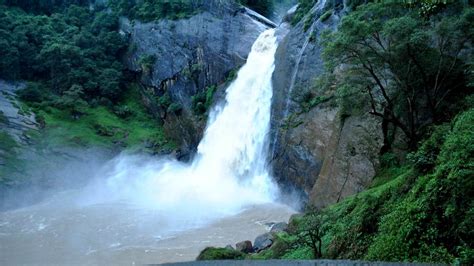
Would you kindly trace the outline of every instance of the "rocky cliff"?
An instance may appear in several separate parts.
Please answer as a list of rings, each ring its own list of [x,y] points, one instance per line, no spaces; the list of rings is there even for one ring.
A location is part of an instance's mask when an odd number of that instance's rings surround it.
[[[290,25],[291,13],[278,28],[280,43],[276,56],[276,66],[273,80],[274,86],[274,96],[272,108],[271,141],[271,160],[274,176],[286,193],[294,193],[318,206],[325,206],[362,190],[369,185],[378,165],[377,156],[383,143],[378,120],[364,113],[358,116],[343,117],[333,97],[333,92],[318,90],[315,80],[325,71],[321,53],[322,48],[318,40],[323,30],[335,30],[341,18],[347,10],[342,0],[328,0],[317,2],[298,24]],[[263,17],[230,1],[215,1],[207,2],[202,12],[187,19],[175,20],[164,20],[148,23],[123,19],[121,25],[122,31],[130,37],[131,48],[126,57],[128,68],[138,74],[143,87],[145,103],[163,123],[169,136],[176,136],[174,141],[180,144],[179,157],[186,159],[193,153],[201,137],[205,124],[205,114],[195,114],[193,99],[203,93],[207,94],[210,87],[223,84],[230,75],[244,63],[254,41],[262,31],[275,25]],[[314,99],[321,99],[320,103],[310,108],[302,107],[301,96],[310,91]],[[170,108],[170,103],[178,106],[179,113]],[[151,65],[144,64],[146,58],[153,58]],[[162,104],[167,96],[170,100],[169,104]]]
[[[270,27],[275,26],[272,22],[252,11],[242,7],[232,1],[223,1],[215,0],[206,2],[201,12],[186,19],[174,20],[164,20],[148,23],[123,19],[121,25],[122,31],[130,37],[131,47],[126,57],[127,64],[129,69],[139,74],[141,83],[144,87],[145,102],[153,112],[163,123],[169,137],[175,137],[174,141],[180,144],[182,156],[190,155],[200,140],[205,124],[204,110],[200,110],[200,114],[195,111],[196,99],[200,93],[212,98],[214,88],[222,84],[231,77],[233,72],[245,62],[252,45],[261,32]],[[143,63],[148,59],[148,65]]]
[[[363,112],[360,116],[343,117],[334,98],[334,92],[320,89],[315,80],[324,73],[324,63],[321,56],[322,48],[318,38],[324,30],[335,30],[346,10],[342,1],[329,1],[318,1],[314,6],[286,35],[281,42],[276,55],[276,67],[273,78],[274,94],[272,109],[272,126],[271,160],[275,177],[287,193],[295,193],[318,207],[325,206],[362,190],[370,184],[378,165],[377,156],[382,145],[382,134],[380,130],[379,121]],[[310,106],[303,102],[310,96]],[[291,13],[286,20],[291,20]]]

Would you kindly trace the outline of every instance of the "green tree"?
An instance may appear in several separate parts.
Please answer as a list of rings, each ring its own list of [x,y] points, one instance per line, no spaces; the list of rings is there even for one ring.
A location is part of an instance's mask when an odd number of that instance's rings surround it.
[[[463,70],[465,66],[465,58],[473,56],[471,46],[474,33],[474,9],[468,8],[461,14],[446,16],[434,16],[427,20],[423,19],[417,9],[407,10],[403,5],[374,3],[363,6],[344,18],[337,32],[326,34],[323,39],[325,48],[324,55],[330,69],[343,65],[339,86],[352,85],[352,90],[363,91],[367,96],[371,114],[382,118],[385,127],[384,132],[386,143],[385,151],[390,149],[388,138],[387,125],[391,125],[402,130],[411,149],[415,148],[426,127],[441,120],[451,97],[467,94],[465,74]],[[349,79],[352,84],[346,84]]]
[[[80,118],[80,115],[84,114],[87,107],[87,103],[83,99],[83,94],[84,94],[82,86],[75,84],[65,91],[60,98],[56,101],[56,105],[61,108],[67,109],[70,113],[74,119]]]
[[[327,218],[324,213],[319,210],[314,209],[306,212],[299,225],[298,232],[297,237],[298,235],[299,242],[303,243],[311,248],[313,255],[313,259],[318,259],[322,257],[322,240],[327,230],[327,225],[325,222]]]

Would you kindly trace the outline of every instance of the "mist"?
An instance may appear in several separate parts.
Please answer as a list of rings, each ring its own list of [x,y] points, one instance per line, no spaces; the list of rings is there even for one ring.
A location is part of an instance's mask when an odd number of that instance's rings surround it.
[[[108,262],[114,264],[133,253],[141,263],[161,262],[179,259],[179,255],[196,256],[197,248],[204,248],[212,237],[214,245],[226,234],[237,232],[225,239],[245,240],[243,236],[255,237],[258,232],[266,232],[265,223],[286,220],[293,211],[287,207],[276,204],[279,194],[278,188],[270,176],[267,165],[272,87],[271,80],[277,43],[273,28],[262,33],[253,46],[247,62],[227,89],[225,102],[213,109],[210,114],[207,127],[193,160],[187,163],[178,161],[174,158],[122,153],[118,155],[96,150],[84,150],[45,156],[31,164],[27,171],[33,180],[22,189],[11,192],[4,199],[2,205],[11,210],[0,213],[0,253],[9,255],[3,258],[7,264],[40,263],[75,263]],[[179,254],[168,254],[163,260],[155,257],[155,261],[144,261],[146,250],[163,255],[163,245],[172,240],[178,240],[172,246]],[[189,232],[194,232],[201,241],[193,244],[189,243]],[[233,229],[246,223],[248,228]],[[21,256],[21,252],[28,252],[28,257]],[[11,209],[13,205],[22,208]],[[39,203],[27,206],[35,201]]]

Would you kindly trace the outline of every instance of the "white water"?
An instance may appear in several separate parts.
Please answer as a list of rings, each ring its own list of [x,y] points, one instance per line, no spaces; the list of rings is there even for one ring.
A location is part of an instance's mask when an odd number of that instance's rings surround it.
[[[268,30],[260,35],[254,44],[246,64],[240,70],[236,79],[227,89],[226,102],[223,106],[216,107],[210,113],[208,125],[203,138],[198,147],[197,155],[191,164],[185,164],[172,160],[163,160],[159,162],[142,162],[140,158],[123,157],[115,160],[111,178],[106,182],[110,192],[107,196],[116,199],[122,199],[157,209],[164,213],[177,214],[195,219],[208,219],[236,213],[247,205],[271,202],[276,198],[277,189],[266,170],[267,136],[269,129],[272,89],[271,78],[274,68],[274,56],[277,45],[273,30]]]
[[[271,179],[266,168],[272,87],[271,78],[274,68],[274,56],[277,46],[273,29],[261,34],[253,46],[247,62],[239,72],[237,78],[227,89],[226,102],[211,111],[207,128],[194,160],[188,164],[165,158],[160,159],[138,156],[123,155],[108,163],[97,174],[100,178],[85,188],[56,194],[40,204],[17,210],[0,213],[0,264],[49,263],[72,263],[85,264],[96,263],[127,264],[131,262],[153,263],[194,259],[197,251],[209,245],[221,245],[249,239],[265,231],[264,222],[277,222],[287,219],[292,211],[282,206],[268,205],[275,201],[278,191]]]

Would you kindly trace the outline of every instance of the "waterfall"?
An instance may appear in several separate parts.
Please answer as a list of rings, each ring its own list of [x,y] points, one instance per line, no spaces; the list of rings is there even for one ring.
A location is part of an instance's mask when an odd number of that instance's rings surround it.
[[[122,154],[98,170],[96,177],[88,186],[56,192],[40,203],[20,209],[0,213],[0,260],[9,265],[38,264],[69,264],[74,263],[82,265],[109,264],[147,264],[193,260],[205,246],[222,246],[255,237],[267,231],[265,223],[288,220],[293,211],[284,206],[274,203],[278,191],[267,171],[266,164],[272,93],[271,79],[274,68],[274,56],[277,45],[273,29],[261,34],[254,44],[246,64],[241,68],[235,81],[227,88],[225,102],[211,110],[206,130],[194,160],[190,163],[185,163],[169,158]],[[67,170],[68,178],[82,178],[82,171],[72,172]],[[83,165],[94,170],[93,164]]]
[[[277,46],[274,30],[270,29],[262,33],[254,43],[246,63],[239,71],[236,79],[229,86],[226,91],[225,103],[211,110],[206,130],[194,160],[188,164],[169,159],[151,160],[138,157],[124,156],[119,157],[111,164],[106,185],[108,192],[91,193],[100,195],[104,198],[126,201],[155,208],[163,215],[178,216],[185,220],[203,221],[237,213],[247,206],[275,201],[277,189],[267,171],[266,164],[272,93],[271,79],[274,68],[274,57]],[[98,202],[96,198],[90,202]]]

